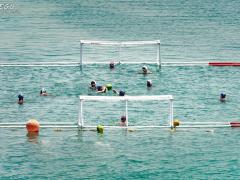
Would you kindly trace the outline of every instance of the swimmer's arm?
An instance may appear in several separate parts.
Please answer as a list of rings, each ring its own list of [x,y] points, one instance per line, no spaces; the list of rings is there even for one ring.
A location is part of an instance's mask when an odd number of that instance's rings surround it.
[[[103,93],[103,91],[97,91],[97,93]]]
[[[112,90],[113,92],[114,93],[118,95],[119,95],[119,92],[116,92],[118,91],[114,89]]]

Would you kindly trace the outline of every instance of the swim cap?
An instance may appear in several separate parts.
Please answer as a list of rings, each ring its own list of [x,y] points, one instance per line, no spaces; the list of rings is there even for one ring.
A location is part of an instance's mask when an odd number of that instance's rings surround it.
[[[114,62],[110,62],[109,66],[111,70],[112,69],[113,69],[115,65],[114,66]]]
[[[106,87],[108,91],[111,90],[112,90],[112,84],[106,84]]]
[[[126,93],[122,90],[119,91],[119,96],[124,96],[125,94]]]
[[[42,88],[42,92],[45,93],[46,91],[46,89],[44,88]]]
[[[147,80],[147,87],[152,87],[152,81],[151,80]]]
[[[96,81],[91,81],[91,85],[96,84]]]
[[[142,69],[143,70],[147,70],[148,69],[147,66],[143,66]]]
[[[121,116],[121,122],[124,122],[122,123],[126,122],[126,116]]]
[[[222,93],[220,95],[221,98],[225,98],[226,96],[226,94]]]

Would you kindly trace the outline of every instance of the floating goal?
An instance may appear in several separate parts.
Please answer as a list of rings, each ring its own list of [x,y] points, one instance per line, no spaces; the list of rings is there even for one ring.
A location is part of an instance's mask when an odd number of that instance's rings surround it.
[[[141,128],[159,128],[163,127],[166,128],[173,127],[173,97],[170,95],[160,95],[156,96],[94,96],[80,96],[79,116],[78,121],[78,126],[81,128],[96,128],[97,125],[102,125],[107,128],[126,128],[130,127]]]
[[[160,50],[160,40],[148,41],[100,41],[84,40],[80,40],[80,65],[87,64],[109,64],[109,62],[121,63],[126,64],[156,64],[159,66],[161,65]]]
[[[153,96],[79,96],[80,101],[79,106],[78,119],[71,122],[40,122],[40,128],[77,128],[80,130],[87,130],[96,129],[97,125],[101,125],[105,128],[110,128],[114,129],[119,128],[123,129],[132,128],[144,129],[149,128],[172,128],[177,126],[177,128],[226,128],[224,127],[239,128],[240,126],[240,122],[236,121],[230,122],[184,122],[176,120],[173,120],[173,95],[157,95]],[[26,128],[26,122],[0,122],[0,128]],[[176,125],[176,121],[179,123]]]

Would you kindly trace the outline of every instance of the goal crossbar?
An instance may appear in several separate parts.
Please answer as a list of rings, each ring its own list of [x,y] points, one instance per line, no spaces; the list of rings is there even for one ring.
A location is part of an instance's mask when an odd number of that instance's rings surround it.
[[[160,40],[146,41],[103,41],[87,40],[80,40],[80,43],[83,44],[98,45],[129,45],[127,46],[136,45],[152,45],[156,44],[156,45],[160,44]]]
[[[173,96],[171,95],[154,95],[152,96],[79,96],[80,100],[97,101],[146,101],[163,100],[173,100]]]

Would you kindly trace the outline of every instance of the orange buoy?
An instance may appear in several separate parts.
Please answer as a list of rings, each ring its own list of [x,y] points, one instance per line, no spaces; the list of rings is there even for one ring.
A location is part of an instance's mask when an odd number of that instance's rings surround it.
[[[175,128],[180,125],[180,121],[177,119],[176,118],[173,122],[173,124],[174,128]]]
[[[26,128],[28,132],[38,132],[40,127],[39,122],[38,121],[34,119],[30,119],[26,124]]]

